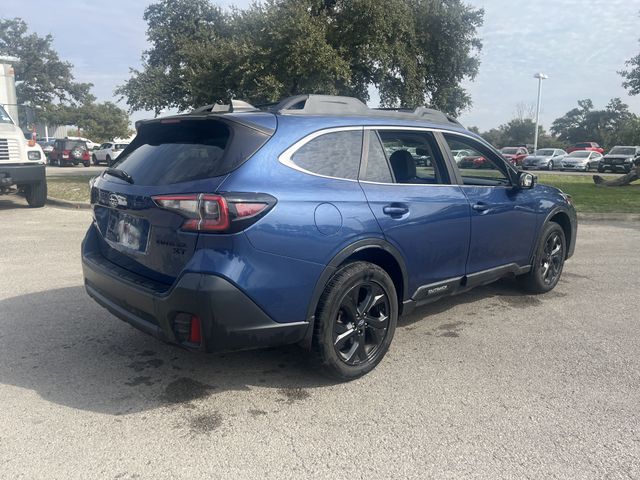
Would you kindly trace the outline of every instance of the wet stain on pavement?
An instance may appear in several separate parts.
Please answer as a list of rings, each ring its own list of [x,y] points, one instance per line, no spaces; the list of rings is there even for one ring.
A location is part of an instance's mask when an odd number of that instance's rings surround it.
[[[127,366],[137,372],[140,372],[148,368],[158,368],[163,365],[164,361],[161,359],[151,359],[144,361],[136,361],[128,365]]]
[[[285,401],[289,404],[293,404],[294,402],[301,401],[308,399],[311,395],[305,390],[301,388],[284,388],[278,390],[278,393],[284,397],[285,397]]]
[[[532,296],[523,295],[521,296],[501,296],[500,300],[506,304],[511,307],[518,308],[525,308],[533,306],[537,306],[542,304],[541,300],[537,298]]]
[[[446,323],[441,325],[437,327],[436,332],[437,330],[436,337],[449,337],[453,338],[458,337],[464,326],[468,322],[458,321],[456,322]]]
[[[136,386],[143,385],[150,386],[156,383],[157,382],[152,381],[152,378],[148,376],[138,376],[131,379],[127,382],[125,382],[125,385],[132,386]]]
[[[222,416],[216,412],[211,413],[204,413],[196,415],[190,418],[188,423],[191,432],[197,434],[207,434],[219,428],[222,424]]]
[[[174,404],[186,403],[195,400],[208,396],[215,388],[214,386],[208,385],[187,377],[181,377],[168,384],[162,397],[162,400],[167,403]]]

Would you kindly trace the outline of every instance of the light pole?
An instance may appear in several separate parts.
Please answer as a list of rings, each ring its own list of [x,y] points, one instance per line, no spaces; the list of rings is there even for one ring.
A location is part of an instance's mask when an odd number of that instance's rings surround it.
[[[538,139],[539,119],[539,115],[541,100],[541,89],[542,81],[549,77],[543,73],[536,73],[533,77],[538,79],[538,92],[537,99],[536,116],[535,123],[534,146],[534,154],[538,147]]]

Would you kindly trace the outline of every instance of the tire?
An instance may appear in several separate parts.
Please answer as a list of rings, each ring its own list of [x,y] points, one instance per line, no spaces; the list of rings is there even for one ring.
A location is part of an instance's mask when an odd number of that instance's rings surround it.
[[[92,156],[92,161],[93,165],[97,166],[98,164],[99,166],[99,162],[96,157],[94,153]]]
[[[548,166],[548,170],[551,171],[554,169],[554,165],[553,161],[549,161]]]
[[[108,154],[106,157],[106,161],[107,167],[111,167],[112,166],[112,162],[110,157]]]
[[[64,167],[65,165],[66,164],[62,161],[64,160],[58,159],[57,162],[57,166],[60,167]]]
[[[603,167],[599,166],[598,167],[597,171],[600,173],[604,173],[605,171],[605,169]]]
[[[394,284],[388,274],[381,268],[374,264],[366,262],[354,262],[346,265],[339,269],[328,282],[317,306],[312,343],[312,357],[315,364],[327,375],[342,380],[352,380],[368,373],[380,362],[386,353],[393,338],[397,322],[398,312],[398,301]]]
[[[33,184],[26,185],[24,189],[25,193],[26,199],[30,207],[35,208],[43,207],[45,204],[47,196],[47,186],[46,181],[42,181],[37,183]]]
[[[84,163],[83,161],[83,165],[84,167],[88,167],[90,166],[90,162],[89,161],[85,161]]]
[[[566,252],[566,241],[564,232],[560,225],[554,222],[549,222],[544,227],[536,248],[534,263],[530,272],[517,278],[528,293],[538,294],[545,293],[551,290],[557,285],[562,273]]]

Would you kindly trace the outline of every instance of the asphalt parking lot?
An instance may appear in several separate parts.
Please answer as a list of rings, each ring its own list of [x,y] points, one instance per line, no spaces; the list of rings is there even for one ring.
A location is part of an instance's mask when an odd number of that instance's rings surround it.
[[[90,212],[52,208],[28,209],[18,197],[0,197],[0,264],[3,268],[0,285],[0,478],[118,478],[278,478],[387,478],[640,478],[640,317],[638,310],[640,223],[581,223],[576,255],[567,264],[559,287],[545,296],[524,296],[509,280],[434,304],[401,321],[390,351],[375,371],[358,381],[335,385],[311,371],[297,347],[214,356],[196,355],[161,343],[120,322],[88,298],[83,289],[78,246],[90,220]]]

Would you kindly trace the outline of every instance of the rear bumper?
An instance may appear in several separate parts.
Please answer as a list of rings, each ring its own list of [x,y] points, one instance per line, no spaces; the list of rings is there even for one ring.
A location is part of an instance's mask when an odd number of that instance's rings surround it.
[[[240,350],[276,346],[297,343],[303,339],[309,324],[305,322],[287,323],[276,323],[246,295],[233,284],[219,276],[199,273],[184,273],[171,288],[156,283],[125,270],[105,259],[99,252],[91,248],[89,234],[83,243],[82,261],[86,292],[98,303],[117,317],[146,333],[165,341],[182,345],[188,348],[212,352]],[[201,345],[195,345],[179,339],[174,328],[175,317],[179,312],[198,316],[201,320],[203,341]]]
[[[45,166],[42,164],[18,164],[4,165],[0,163],[0,186],[9,186],[18,184],[31,184],[45,181]]]

